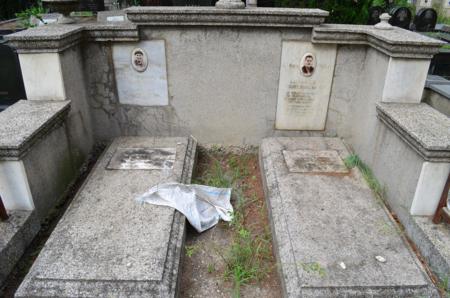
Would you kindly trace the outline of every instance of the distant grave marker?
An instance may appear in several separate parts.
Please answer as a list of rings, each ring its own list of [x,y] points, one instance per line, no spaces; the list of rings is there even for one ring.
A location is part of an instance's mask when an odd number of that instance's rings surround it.
[[[415,30],[421,32],[425,32],[434,31],[435,25],[436,27],[437,17],[437,13],[434,9],[430,8],[422,8],[417,12],[415,17],[414,20],[414,24]]]
[[[79,3],[80,3],[79,8],[80,11],[90,11],[94,12],[103,11],[105,10],[104,1],[102,0],[80,0]]]
[[[390,10],[390,15],[392,16],[389,22],[392,26],[396,26],[405,29],[409,29],[410,24],[412,19],[412,14],[410,10],[406,7],[395,7]]]
[[[380,17],[383,12],[383,8],[380,6],[372,6],[374,7],[370,7],[368,11],[369,16],[367,25],[374,25],[380,22]]]

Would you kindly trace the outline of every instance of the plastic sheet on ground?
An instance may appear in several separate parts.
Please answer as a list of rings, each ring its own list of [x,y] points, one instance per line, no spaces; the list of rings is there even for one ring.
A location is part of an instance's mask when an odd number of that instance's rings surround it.
[[[140,196],[135,199],[139,202],[172,207],[184,214],[190,223],[198,232],[202,232],[216,225],[220,219],[230,222],[232,218],[233,208],[230,202],[231,192],[231,188],[218,188],[195,184],[189,185],[177,183],[165,183],[156,185]]]

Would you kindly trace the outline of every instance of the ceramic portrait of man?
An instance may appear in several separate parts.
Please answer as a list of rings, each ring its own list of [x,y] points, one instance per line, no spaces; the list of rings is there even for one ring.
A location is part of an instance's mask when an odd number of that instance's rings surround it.
[[[139,72],[142,72],[146,70],[148,63],[147,56],[144,50],[139,48],[137,48],[132,51],[132,53],[131,62],[134,69]]]
[[[314,55],[310,53],[306,53],[308,54],[305,54],[303,58],[302,57],[301,70],[302,74],[306,77],[309,77],[313,75],[315,68],[315,63],[316,63]]]

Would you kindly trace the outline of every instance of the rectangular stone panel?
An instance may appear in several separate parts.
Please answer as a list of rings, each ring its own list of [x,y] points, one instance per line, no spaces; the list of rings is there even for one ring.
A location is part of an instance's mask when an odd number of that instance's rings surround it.
[[[276,119],[276,129],[287,130],[325,130],[325,125],[334,71],[336,55],[336,45],[314,44],[310,42],[292,41],[283,41],[282,48],[281,65],[278,92]]]
[[[272,229],[274,248],[284,293],[283,297],[440,297],[417,257],[408,245],[388,212],[376,198],[357,169],[351,169],[347,175],[329,175],[327,171],[315,173],[317,168],[322,169],[321,165],[312,165],[321,157],[328,157],[326,164],[331,165],[337,160],[345,158],[349,153],[339,138],[271,138],[263,140],[260,151],[261,168]],[[291,161],[306,157],[311,165],[307,167],[292,166]],[[305,171],[309,167],[311,171]]]
[[[161,106],[168,105],[168,89],[166,63],[165,44],[164,40],[151,40],[137,43],[119,43],[113,45],[113,59],[116,82],[118,93],[120,103],[124,104],[144,106]],[[138,58],[142,66],[136,66],[136,60]]]
[[[307,173],[348,173],[348,170],[344,164],[337,151],[333,150],[296,150],[294,151],[284,150],[283,153],[287,166],[290,172]]]
[[[176,148],[118,148],[111,159],[106,169],[137,170],[155,170],[168,169],[172,168],[175,160],[176,152]]]
[[[177,293],[178,271],[185,228],[185,217],[172,208],[147,204],[141,205],[133,199],[158,183],[176,181],[184,183],[190,182],[195,154],[196,142],[190,138],[168,138],[126,137],[115,140],[98,162],[51,235],[16,294],[17,297],[43,296],[74,297],[175,297]],[[171,170],[170,177],[164,177],[162,171],[110,170],[106,168],[113,155],[117,153],[118,148],[138,149],[145,148],[176,148],[177,154]]]

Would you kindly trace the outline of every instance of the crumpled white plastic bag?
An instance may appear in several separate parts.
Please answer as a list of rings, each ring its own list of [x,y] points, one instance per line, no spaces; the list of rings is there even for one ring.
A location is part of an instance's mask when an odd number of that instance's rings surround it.
[[[190,185],[178,183],[166,183],[159,184],[151,188],[146,192],[135,199],[139,202],[172,207],[184,214],[190,223],[198,232],[202,232],[212,227],[218,223],[219,219],[230,222],[232,218],[233,208],[230,202],[231,192],[231,188],[217,188],[208,186],[192,184]]]

